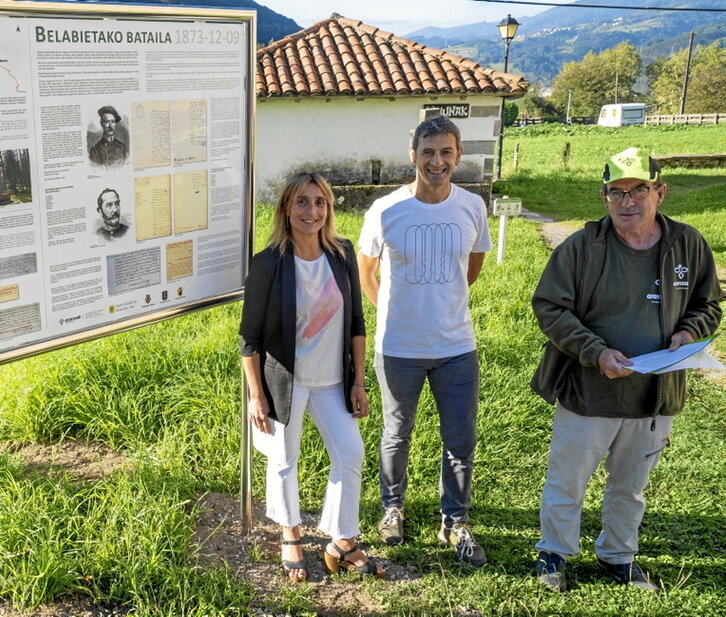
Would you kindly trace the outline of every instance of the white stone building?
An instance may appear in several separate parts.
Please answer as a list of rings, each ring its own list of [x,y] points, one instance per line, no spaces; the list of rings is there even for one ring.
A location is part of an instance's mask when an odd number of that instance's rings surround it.
[[[283,182],[296,171],[313,170],[323,172],[349,206],[364,206],[376,195],[413,178],[413,169],[408,157],[409,135],[424,113],[446,113],[460,127],[464,149],[463,161],[452,180],[467,185],[489,197],[503,98],[524,96],[528,87],[522,77],[487,69],[472,61],[410,41],[353,20],[336,15],[257,51],[256,167],[256,200],[273,203]],[[368,185],[368,189],[345,190],[352,185]],[[425,112],[425,108],[438,107],[440,112]]]

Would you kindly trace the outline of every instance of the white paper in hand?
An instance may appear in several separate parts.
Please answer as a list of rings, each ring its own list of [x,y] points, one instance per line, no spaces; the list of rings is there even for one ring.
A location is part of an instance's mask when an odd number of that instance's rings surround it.
[[[675,352],[664,349],[630,358],[633,365],[624,368],[641,373],[651,373],[660,374],[675,370],[680,370],[692,368],[705,368],[726,370],[724,366],[707,352],[706,348],[716,336],[712,336],[689,344],[681,345]]]

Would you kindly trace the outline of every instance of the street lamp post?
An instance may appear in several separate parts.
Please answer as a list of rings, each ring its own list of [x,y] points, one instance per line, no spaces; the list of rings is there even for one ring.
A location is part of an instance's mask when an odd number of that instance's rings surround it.
[[[504,67],[503,72],[507,74],[508,68],[508,60],[510,43],[514,38],[520,23],[509,15],[499,23],[498,27],[501,37],[505,43]],[[505,115],[505,97],[502,97],[500,124],[498,143],[496,178],[501,180],[502,153],[502,149]]]

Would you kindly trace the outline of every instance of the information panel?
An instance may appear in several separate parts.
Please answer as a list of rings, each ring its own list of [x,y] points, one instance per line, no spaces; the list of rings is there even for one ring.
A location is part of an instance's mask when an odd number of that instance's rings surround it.
[[[252,203],[251,164],[254,116],[254,12],[176,7],[9,2],[0,0],[0,363],[167,318],[192,310],[241,298],[250,242]]]

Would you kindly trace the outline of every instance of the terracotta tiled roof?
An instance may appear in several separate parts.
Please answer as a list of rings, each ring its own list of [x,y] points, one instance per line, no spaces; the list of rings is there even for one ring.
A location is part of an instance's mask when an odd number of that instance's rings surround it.
[[[407,40],[363,23],[334,14],[331,18],[320,22],[257,51],[256,95],[260,97],[407,95],[414,94],[489,93],[507,96],[521,96],[526,93],[528,85],[521,76],[503,73],[480,65],[468,59]]]

